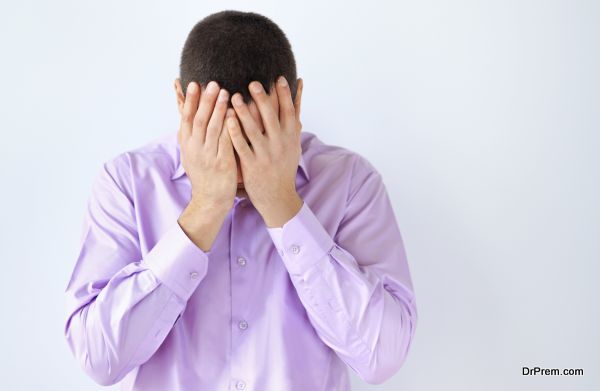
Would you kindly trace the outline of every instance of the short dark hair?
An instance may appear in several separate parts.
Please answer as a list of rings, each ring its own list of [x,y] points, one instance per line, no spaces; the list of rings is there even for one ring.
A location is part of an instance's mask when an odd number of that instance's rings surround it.
[[[252,99],[248,89],[248,84],[255,79],[260,82],[269,94],[272,85],[281,74],[288,80],[293,100],[296,94],[296,65],[291,46],[284,32],[270,19],[257,13],[225,10],[210,15],[199,21],[191,30],[186,40],[181,54],[180,75],[184,96],[189,82],[195,81],[205,88],[209,81],[213,80],[230,93],[230,97],[236,92],[241,92],[245,103],[249,103]]]

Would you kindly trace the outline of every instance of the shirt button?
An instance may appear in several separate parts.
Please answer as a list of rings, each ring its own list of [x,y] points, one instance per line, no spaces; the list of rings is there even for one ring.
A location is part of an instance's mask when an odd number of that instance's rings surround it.
[[[243,330],[247,329],[248,327],[248,323],[244,320],[243,320],[239,322],[238,327]]]
[[[239,390],[244,390],[246,386],[245,382],[241,381],[238,381],[236,385],[236,388]]]
[[[300,251],[300,247],[296,245],[292,245],[291,247],[291,251],[295,254],[298,254]]]
[[[237,261],[240,266],[242,266],[242,267],[246,265],[246,261],[245,258],[241,257],[239,257]]]
[[[190,278],[193,279],[197,279],[199,274],[198,273],[194,271],[195,272],[191,272],[190,274]]]

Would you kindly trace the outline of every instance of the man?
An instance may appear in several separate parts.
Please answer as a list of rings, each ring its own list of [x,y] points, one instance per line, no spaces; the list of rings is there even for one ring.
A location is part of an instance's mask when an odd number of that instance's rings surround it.
[[[286,36],[270,19],[254,13],[223,11],[201,20],[191,31],[183,47],[179,78],[174,81],[181,121],[179,130],[107,161],[95,180],[85,216],[79,255],[66,289],[67,301],[66,339],[74,355],[86,373],[100,385],[120,384],[122,390],[350,390],[347,366],[369,383],[380,384],[397,372],[405,360],[415,331],[417,316],[415,298],[402,240],[381,175],[365,158],[342,147],[326,145],[312,133],[301,131],[300,114],[303,80],[296,78],[295,60]]]

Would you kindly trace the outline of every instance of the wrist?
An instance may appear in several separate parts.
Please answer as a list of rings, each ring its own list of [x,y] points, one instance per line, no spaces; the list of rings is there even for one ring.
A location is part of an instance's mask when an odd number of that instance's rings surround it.
[[[204,251],[209,251],[227,214],[226,208],[209,208],[190,203],[182,212],[177,221],[182,229],[186,234],[198,247]]]
[[[193,201],[190,201],[179,217],[179,219],[190,223],[190,227],[202,226],[224,219],[229,210],[222,205],[210,205],[197,203]]]
[[[199,213],[205,215],[214,215],[216,216],[225,214],[226,215],[233,205],[233,201],[229,204],[219,201],[220,202],[212,201],[207,201],[199,197],[195,197],[192,195],[191,199],[185,209],[195,213]]]
[[[283,197],[277,202],[272,203],[269,207],[265,208],[265,211],[262,216],[267,228],[280,228],[298,213],[303,205],[304,202],[300,196],[295,192]]]

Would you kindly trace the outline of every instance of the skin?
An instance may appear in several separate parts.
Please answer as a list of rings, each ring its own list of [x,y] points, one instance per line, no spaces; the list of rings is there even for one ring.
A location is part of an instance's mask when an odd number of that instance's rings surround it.
[[[234,94],[231,99],[233,107],[228,109],[229,93],[212,81],[203,91],[195,81],[188,84],[187,97],[183,95],[180,80],[175,80],[177,103],[181,119],[178,135],[182,164],[192,184],[192,196],[189,203],[180,216],[178,222],[184,231],[197,246],[205,251],[209,251],[236,196],[247,197],[261,215],[267,227],[281,227],[299,211],[303,203],[295,188],[295,179],[301,152],[300,139],[301,126],[300,113],[303,80],[298,78],[298,91],[294,102],[287,82],[282,76],[268,95],[259,82],[254,81],[249,84],[249,90],[252,97],[250,104],[245,104],[240,93]]]

